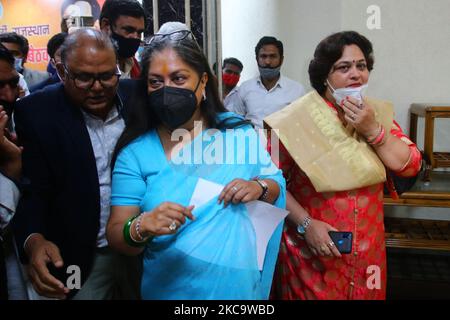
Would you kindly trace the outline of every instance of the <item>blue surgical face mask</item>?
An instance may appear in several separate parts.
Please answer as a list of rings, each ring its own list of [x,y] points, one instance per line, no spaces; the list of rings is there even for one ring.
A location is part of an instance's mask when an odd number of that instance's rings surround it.
[[[329,87],[334,98],[335,98],[336,102],[337,105],[341,105],[342,101],[343,101],[348,97],[353,97],[361,101],[368,87],[368,84],[363,85],[359,87],[355,87],[343,88],[335,89],[333,88],[328,80],[326,80]]]
[[[14,64],[14,66],[17,72],[22,72],[23,69],[22,64],[23,59],[21,58],[13,58],[15,59]]]

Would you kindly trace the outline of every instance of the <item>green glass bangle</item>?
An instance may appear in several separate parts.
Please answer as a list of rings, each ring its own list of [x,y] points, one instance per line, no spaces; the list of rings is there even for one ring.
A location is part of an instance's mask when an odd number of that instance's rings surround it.
[[[147,240],[146,242],[136,242],[132,240],[130,234],[131,230],[130,229],[133,222],[139,215],[137,215],[129,218],[124,225],[123,230],[123,236],[125,240],[125,241],[129,246],[136,247],[143,247],[147,244]]]

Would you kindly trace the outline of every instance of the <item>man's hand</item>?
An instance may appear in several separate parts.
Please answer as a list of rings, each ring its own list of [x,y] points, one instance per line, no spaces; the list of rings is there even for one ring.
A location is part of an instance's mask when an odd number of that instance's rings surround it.
[[[38,294],[51,298],[65,299],[67,294],[69,293],[69,289],[60,281],[50,274],[47,264],[51,263],[57,268],[61,268],[64,264],[58,247],[53,243],[47,240],[40,234],[34,234],[28,240],[25,246],[25,250],[30,260],[27,270],[33,285]]]
[[[22,148],[16,145],[17,138],[15,134],[11,134],[6,128],[8,116],[1,105],[0,108],[0,168],[1,172],[8,176],[15,179],[19,179],[21,174],[22,164],[21,158]]]

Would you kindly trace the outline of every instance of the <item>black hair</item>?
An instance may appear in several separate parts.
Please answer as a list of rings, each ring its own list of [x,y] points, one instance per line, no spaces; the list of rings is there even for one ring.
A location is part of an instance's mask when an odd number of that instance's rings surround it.
[[[14,57],[9,50],[0,43],[0,60],[7,62],[13,69],[14,67],[14,61],[15,61]]]
[[[29,49],[29,45],[28,41],[25,37],[14,32],[6,32],[8,33],[4,33],[0,34],[0,42],[9,43],[14,43],[19,45],[20,46],[20,50],[23,56],[27,57]]]
[[[111,48],[114,52],[116,52],[113,44],[109,36],[99,30],[91,28],[83,28],[76,31],[68,35],[62,45],[60,46],[61,50],[61,62],[65,65],[67,58],[75,48],[85,45],[85,43],[80,43],[80,37],[90,37],[96,40],[96,44],[98,48]]]
[[[94,19],[94,21],[99,19],[100,13],[100,6],[97,0],[82,0],[87,2],[90,4],[92,11],[92,15]],[[66,0],[62,3],[61,8],[61,17],[63,17],[64,12],[69,5],[75,4],[76,1],[79,1],[77,0]]]
[[[273,45],[277,47],[280,55],[280,57],[284,57],[284,50],[282,42],[274,37],[269,36],[265,36],[260,39],[255,48],[255,54],[257,59],[259,54],[259,53],[262,47],[266,45]]]
[[[222,68],[223,68],[227,65],[225,64],[229,64],[237,66],[241,71],[241,73],[243,69],[243,65],[241,61],[240,61],[236,58],[231,57],[229,58],[224,59]]]
[[[218,122],[217,117],[219,113],[227,112],[221,101],[218,91],[217,85],[206,57],[196,42],[188,38],[181,40],[174,40],[167,39],[159,41],[154,41],[149,44],[144,51],[141,62],[141,74],[138,88],[132,96],[132,101],[128,104],[133,106],[128,114],[127,125],[117,143],[113,158],[113,164],[117,156],[120,151],[138,137],[157,127],[161,122],[148,104],[147,82],[150,65],[155,54],[161,52],[165,49],[169,48],[173,49],[184,62],[194,69],[200,78],[205,72],[208,76],[208,80],[205,88],[206,100],[202,100],[200,107],[201,112],[210,127],[221,130],[235,128],[247,125],[252,125],[248,121],[235,117],[230,117],[222,121]]]
[[[136,18],[144,18],[145,24],[147,24],[145,12],[142,6],[138,1],[134,0],[106,0],[103,5],[100,15],[100,21],[106,17],[111,25],[114,25],[119,16],[130,16]]]
[[[329,36],[320,42],[315,51],[314,56],[309,65],[309,70],[308,68],[311,86],[322,96],[326,90],[325,82],[335,62],[342,56],[345,46],[352,45],[357,45],[364,54],[369,72],[373,70],[374,60],[373,51],[373,47],[370,41],[362,35],[354,31],[342,31],[344,32],[335,33]]]
[[[57,34],[56,34],[49,39],[47,46],[47,52],[50,57],[50,58],[54,58],[54,56],[56,52],[61,46],[64,42],[66,38],[69,35],[66,33],[62,32]]]

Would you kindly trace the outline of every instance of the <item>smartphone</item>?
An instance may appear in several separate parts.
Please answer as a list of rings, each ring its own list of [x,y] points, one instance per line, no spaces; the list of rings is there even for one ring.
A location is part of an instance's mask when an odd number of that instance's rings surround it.
[[[352,237],[352,232],[340,232],[330,231],[329,233],[330,237],[336,246],[336,247],[341,254],[350,254],[352,250],[352,241],[353,235]]]

